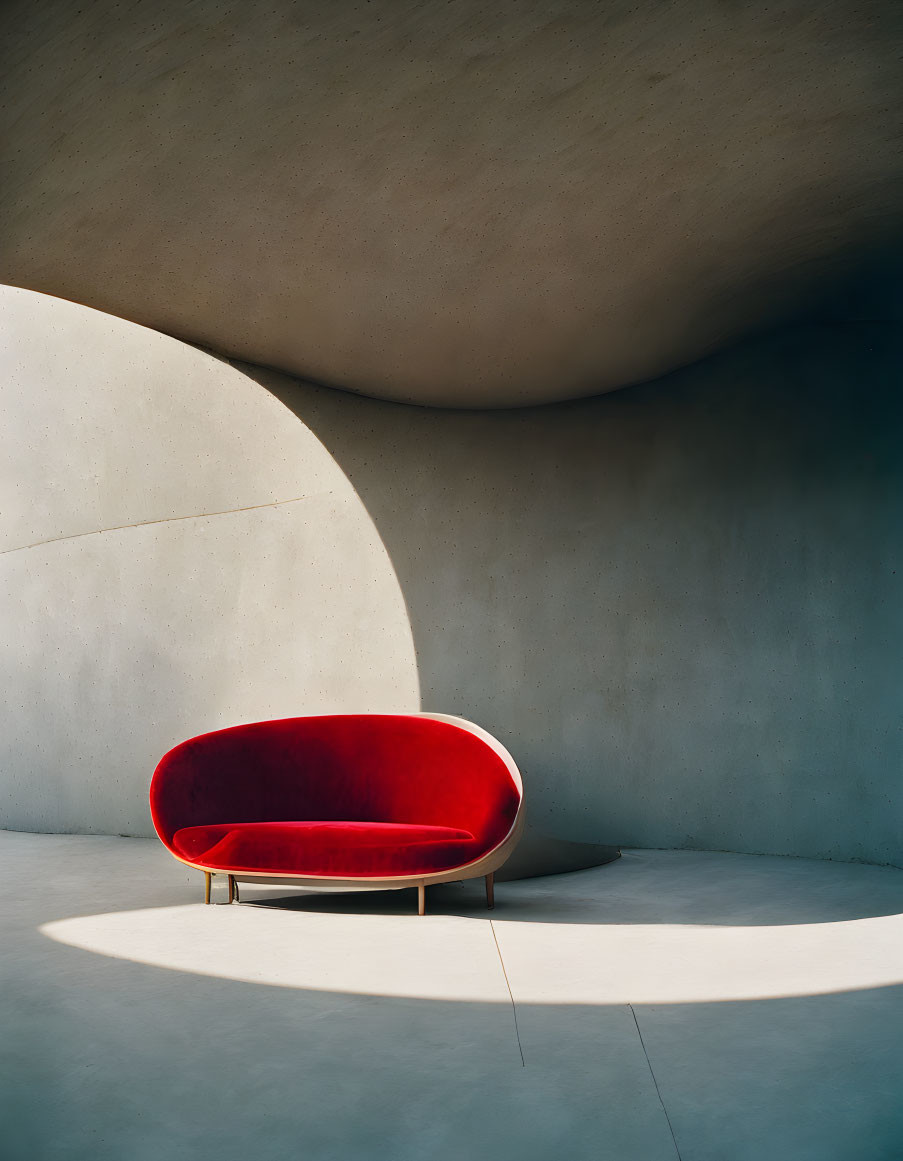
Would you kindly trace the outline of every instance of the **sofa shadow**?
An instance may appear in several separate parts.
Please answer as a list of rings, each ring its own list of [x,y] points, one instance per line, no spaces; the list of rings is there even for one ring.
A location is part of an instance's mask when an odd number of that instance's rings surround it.
[[[617,862],[594,869],[496,885],[494,909],[488,910],[482,880],[468,880],[429,887],[426,894],[426,915],[449,915],[508,922],[620,926],[666,924],[737,927],[801,925],[839,922],[903,914],[903,874],[898,869],[785,858],[707,854],[712,876],[701,883],[693,852],[656,852],[658,867],[650,874],[641,851],[625,851]],[[416,915],[416,889],[320,892],[253,885],[241,883],[241,905],[315,914],[356,915]]]
[[[478,918],[556,924],[675,924],[737,926],[818,924],[903,914],[903,872],[896,868],[789,858],[656,850],[653,864],[642,850],[628,849],[615,861],[596,868],[497,884],[494,911],[487,910],[482,879],[439,885],[427,889],[425,922],[430,915],[459,914]],[[61,919],[203,903],[203,874],[173,859],[158,840],[91,835],[48,835],[0,830],[0,864],[5,884],[3,907],[12,920],[33,925]],[[315,892],[282,885],[253,885],[240,880],[241,907],[256,906],[316,914],[416,915],[416,890]],[[212,906],[227,906],[225,875],[213,879]],[[31,868],[40,865],[41,904],[35,906]],[[702,883],[697,860],[704,859],[707,873]]]

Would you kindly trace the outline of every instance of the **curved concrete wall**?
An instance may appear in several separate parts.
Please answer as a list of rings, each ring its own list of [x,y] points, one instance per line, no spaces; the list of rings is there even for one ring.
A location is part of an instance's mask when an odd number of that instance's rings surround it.
[[[141,328],[56,300],[10,290],[3,298],[14,368],[3,385],[5,455],[16,477],[13,506],[5,511],[3,689],[7,701],[0,781],[1,823],[20,828],[150,833],[144,794],[155,759],[175,740],[229,721],[329,709],[427,709],[460,714],[488,728],[508,746],[523,771],[533,826],[566,838],[627,845],[686,846],[903,862],[900,709],[903,476],[899,329],[888,322],[809,327],[773,335],[648,386],[584,402],[512,412],[441,412],[363,399],[222,361]]]
[[[903,105],[899,59],[902,8],[897,0],[774,0],[762,4],[717,0],[417,0],[242,3],[208,0],[5,0],[0,91],[3,197],[0,201],[0,280],[70,298],[236,356],[367,394],[447,406],[516,406],[590,395],[663,374],[756,328],[806,309],[862,255],[903,238]]]
[[[146,329],[63,301],[6,288],[2,296],[4,381],[0,393],[0,487],[4,496],[0,590],[3,625],[0,667],[5,705],[0,743],[0,825],[36,830],[151,834],[147,797],[150,772],[166,748],[190,735],[238,721],[346,709],[415,709],[419,706],[416,664],[404,601],[380,536],[346,478],[313,433],[249,378],[218,359]]]

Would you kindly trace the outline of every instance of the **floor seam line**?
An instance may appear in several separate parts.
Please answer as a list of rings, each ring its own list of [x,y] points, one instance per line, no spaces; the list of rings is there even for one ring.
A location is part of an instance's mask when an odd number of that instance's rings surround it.
[[[221,515],[241,513],[264,508],[273,508],[311,498],[303,496],[229,509],[178,516],[158,518],[130,523],[40,540],[29,544],[17,546],[0,551],[0,556],[69,540],[78,539],[110,532],[159,524],[212,517]]]
[[[682,1160],[675,1133],[656,1078],[651,1063],[633,1005],[628,1002],[628,1006],[634,1021],[639,1039],[654,1086],[671,1135],[678,1161]]]
[[[515,1001],[499,944],[492,919],[490,919],[489,924],[495,944],[506,985],[509,995],[511,1001],[515,1032],[520,1056],[523,1068],[525,1066],[525,1062],[523,1050],[519,1032],[519,1028]]]

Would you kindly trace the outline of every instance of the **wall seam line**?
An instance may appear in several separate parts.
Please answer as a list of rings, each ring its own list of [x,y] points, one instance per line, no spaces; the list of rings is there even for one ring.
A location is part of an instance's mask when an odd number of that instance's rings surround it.
[[[153,525],[239,513],[266,508],[273,508],[301,501],[312,497],[303,496],[229,509],[170,517],[158,518],[130,523],[45,539],[28,544],[0,550],[0,556],[64,541],[84,538],[110,532]],[[326,491],[325,495],[333,494]]]

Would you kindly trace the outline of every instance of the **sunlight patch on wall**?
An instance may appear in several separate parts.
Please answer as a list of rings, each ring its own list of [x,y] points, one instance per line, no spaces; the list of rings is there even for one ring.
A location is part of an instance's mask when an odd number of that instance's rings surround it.
[[[147,790],[156,761],[175,743],[208,730],[257,719],[315,713],[419,710],[419,682],[408,614],[392,563],[370,516],[345,474],[307,425],[240,369],[163,335],[63,300],[5,287],[0,295],[4,374],[0,388],[0,485],[9,499],[0,522],[0,608],[4,609],[0,674],[4,695],[4,729],[0,749],[0,826],[18,829],[151,835]]]

